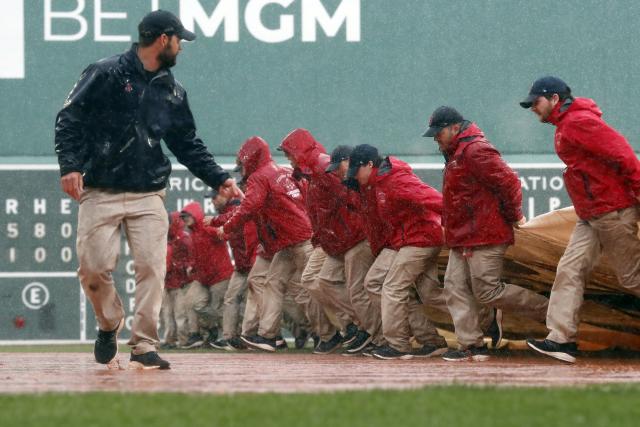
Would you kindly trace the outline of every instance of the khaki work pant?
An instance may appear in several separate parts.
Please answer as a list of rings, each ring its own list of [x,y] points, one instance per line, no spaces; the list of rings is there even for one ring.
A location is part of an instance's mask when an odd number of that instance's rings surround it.
[[[280,334],[284,299],[287,288],[293,286],[301,286],[301,276],[313,249],[309,240],[287,247],[277,252],[274,256],[268,271],[262,295],[262,301],[260,313],[260,322],[258,330],[259,335],[269,339],[273,339]],[[299,293],[296,302],[305,306],[307,314],[313,301],[308,294]]]
[[[185,304],[187,308],[189,329],[190,334],[199,333],[201,330],[207,333],[214,329],[222,326],[223,307],[224,297],[228,287],[229,280],[225,280],[207,287],[196,280],[183,288],[185,295]]]
[[[452,317],[458,342],[461,348],[483,345],[483,335],[480,314],[484,305],[510,312],[543,322],[545,317],[548,305],[548,298],[521,287],[505,283],[501,280],[504,254],[508,248],[507,244],[478,247],[474,248],[470,256],[463,256],[462,251],[457,249],[450,250],[449,259],[445,276],[445,294],[448,308]]]
[[[223,338],[226,340],[237,337],[240,332],[241,303],[247,292],[248,282],[248,274],[234,271],[229,283],[228,287],[224,296],[223,319]]]
[[[427,318],[421,301],[439,301],[438,297],[430,294],[430,292],[440,293],[440,289],[435,287],[429,288],[422,285],[422,278],[418,278],[414,283],[415,286],[410,288],[407,304],[409,328],[411,333],[419,344],[429,344],[442,347],[446,342]],[[377,345],[383,345],[386,341],[383,335],[382,306],[382,298],[385,281],[394,264],[398,251],[386,248],[380,252],[365,277],[365,285],[372,304],[372,310],[378,310],[380,320],[379,324],[375,329],[373,342]],[[425,295],[419,297],[416,288],[419,284]],[[397,350],[404,351],[398,347]]]
[[[143,354],[155,350],[159,340],[158,327],[166,267],[168,216],[164,206],[165,191],[142,193],[115,193],[98,189],[86,188],[80,200],[76,246],[79,264],[78,275],[82,287],[94,310],[99,328],[108,331],[115,330],[125,313],[112,276],[120,253],[121,229],[125,234],[133,257],[136,283],[135,297],[136,305],[129,344],[134,354]]]
[[[181,301],[182,289],[166,289],[165,287],[163,298],[161,313],[164,329],[164,341],[166,344],[179,345],[184,345],[188,338],[188,319],[187,314]]]
[[[640,296],[640,241],[638,237],[638,222],[640,218],[639,206],[632,207],[608,213],[597,218],[586,221],[578,220],[567,247],[558,264],[555,280],[552,288],[546,320],[550,332],[547,338],[558,343],[576,342],[580,308],[583,302],[584,290],[589,274],[603,252],[616,273],[620,285],[628,292],[636,296]]]

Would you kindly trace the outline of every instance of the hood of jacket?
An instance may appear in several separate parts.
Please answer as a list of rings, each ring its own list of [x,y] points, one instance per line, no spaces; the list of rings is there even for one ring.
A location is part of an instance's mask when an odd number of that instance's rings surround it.
[[[297,165],[301,170],[312,169],[316,165],[321,154],[327,154],[326,150],[313,136],[308,130],[299,128],[293,131],[285,137],[279,147],[279,149],[287,153],[294,158]]]
[[[269,146],[265,140],[260,137],[254,136],[245,141],[238,152],[237,160],[244,168],[244,172],[243,179],[245,180],[252,174],[263,166],[267,165],[273,161],[270,151]]]
[[[577,98],[573,99],[568,99],[563,102],[557,104],[549,116],[546,121],[552,124],[557,125],[565,118],[568,113],[572,113],[580,111],[590,113],[600,117],[602,116],[602,112],[594,100],[587,98]]]
[[[168,234],[169,239],[172,240],[178,237],[184,229],[184,223],[180,216],[180,212],[175,211],[170,213],[169,218],[170,216],[170,222]]]
[[[450,157],[456,152],[461,143],[473,141],[477,139],[485,139],[485,136],[483,132],[476,124],[472,122],[468,122],[461,130],[459,134],[453,139],[452,143],[449,148],[445,154]]]
[[[195,223],[192,228],[196,229],[201,227],[203,224],[204,216],[204,212],[200,203],[198,202],[191,202],[185,206],[181,212],[189,213],[194,219]]]

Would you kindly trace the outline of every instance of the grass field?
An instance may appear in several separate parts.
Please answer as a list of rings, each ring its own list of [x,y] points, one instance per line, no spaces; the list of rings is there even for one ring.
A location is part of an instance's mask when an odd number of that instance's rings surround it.
[[[502,425],[509,426],[637,426],[640,419],[640,385],[628,386],[602,386],[577,389],[517,389],[511,388],[437,387],[401,392],[380,391],[321,394],[256,394],[223,396],[166,394],[60,394],[0,396],[0,426],[64,426],[68,427],[101,426],[243,426],[332,426],[383,426],[387,427],[424,426],[469,426],[478,427]]]

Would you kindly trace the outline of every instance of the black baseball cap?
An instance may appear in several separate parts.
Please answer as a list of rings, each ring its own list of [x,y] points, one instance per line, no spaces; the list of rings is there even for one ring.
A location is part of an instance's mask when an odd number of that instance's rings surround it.
[[[571,94],[571,89],[564,81],[559,78],[551,76],[545,76],[535,81],[531,87],[529,94],[520,104],[521,107],[527,109],[531,107],[536,99],[541,96],[557,94]]]
[[[436,109],[429,118],[428,129],[423,136],[426,137],[433,137],[439,133],[444,128],[451,125],[463,122],[464,120],[463,116],[454,108],[446,106],[441,106]]]
[[[325,170],[327,173],[335,171],[339,166],[342,161],[349,159],[352,152],[353,152],[353,147],[345,145],[340,145],[333,150],[331,154],[330,163]]]
[[[379,154],[377,148],[367,144],[363,144],[355,147],[351,153],[349,159],[349,168],[347,174],[347,180],[355,177],[360,167],[367,164],[370,161],[375,161],[379,159]]]
[[[178,17],[170,12],[163,10],[157,10],[145,15],[139,24],[138,29],[140,35],[147,38],[158,37],[162,34],[175,35],[184,40],[191,41],[195,40],[196,36],[194,33],[185,29]]]

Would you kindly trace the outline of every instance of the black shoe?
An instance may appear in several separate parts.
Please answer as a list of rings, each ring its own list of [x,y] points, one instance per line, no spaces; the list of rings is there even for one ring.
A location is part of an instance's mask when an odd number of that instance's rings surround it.
[[[301,349],[305,347],[308,340],[309,336],[307,331],[303,330],[300,334],[299,336],[295,337],[295,342],[294,340],[295,348],[297,349]]]
[[[241,338],[246,344],[253,348],[262,350],[270,352],[276,352],[276,339],[270,339],[263,337],[259,335],[256,335],[251,337],[243,336]]]
[[[234,337],[227,340],[228,347],[227,350],[243,350],[247,349],[247,347],[243,341],[239,338],[238,337]]]
[[[201,335],[197,333],[195,333],[190,335],[187,341],[182,347],[182,349],[191,349],[201,347],[204,343],[204,341]]]
[[[118,347],[117,338],[118,334],[122,329],[124,325],[124,319],[121,319],[117,327],[111,331],[98,330],[98,335],[94,347],[94,354],[96,362],[103,364],[109,364],[116,359],[118,352]]]
[[[288,350],[288,344],[285,339],[281,336],[276,336],[275,341],[276,339],[276,349],[279,350]]]
[[[575,363],[578,352],[577,345],[575,342],[563,343],[559,343],[546,339],[542,341],[528,339],[526,342],[529,347],[540,353],[568,363]]]
[[[346,353],[351,354],[357,354],[369,344],[372,340],[372,336],[367,332],[363,330],[359,330],[355,338],[351,343],[346,349]]]
[[[131,354],[129,365],[129,369],[142,369],[146,370],[151,369],[156,369],[165,370],[170,369],[170,363],[159,356],[157,352],[152,351],[139,355]]]
[[[217,340],[213,342],[209,342],[209,346],[215,349],[220,350],[229,350],[229,345],[227,341],[228,340],[220,339],[222,340]]]
[[[411,354],[415,357],[427,358],[432,357],[444,355],[448,351],[448,347],[445,345],[441,347],[438,347],[434,345],[429,344],[425,344],[424,346],[411,352]]]
[[[332,338],[327,341],[321,341],[312,353],[316,354],[327,354],[331,353],[341,346],[343,338],[339,331],[334,334]]]
[[[218,340],[219,333],[218,328],[214,327],[215,328],[210,329],[207,334],[206,343],[210,345],[212,343]]]
[[[342,344],[346,346],[351,344],[356,338],[359,329],[358,328],[354,323],[351,323],[346,327],[344,336],[342,342]]]
[[[486,333],[491,339],[491,348],[495,349],[499,348],[502,341],[503,336],[503,332],[502,323],[503,315],[502,310],[498,309],[494,309],[494,319]]]
[[[177,348],[177,345],[173,343],[165,343],[167,342],[163,343],[158,347],[162,350],[172,350]]]
[[[372,343],[370,343],[359,353],[366,357],[373,357],[373,352],[378,349],[378,346]]]
[[[320,342],[320,338],[314,332],[311,336],[313,343],[313,347],[314,349],[318,346]]]
[[[450,350],[445,353],[442,358],[447,361],[453,361],[451,362],[462,361],[485,361],[489,359],[488,347],[486,345],[480,346],[482,347],[472,346],[462,350]]]
[[[378,348],[372,351],[372,356],[379,359],[386,360],[391,360],[400,359],[404,360],[411,359],[413,356],[409,353],[399,351],[388,345],[378,347]]]

